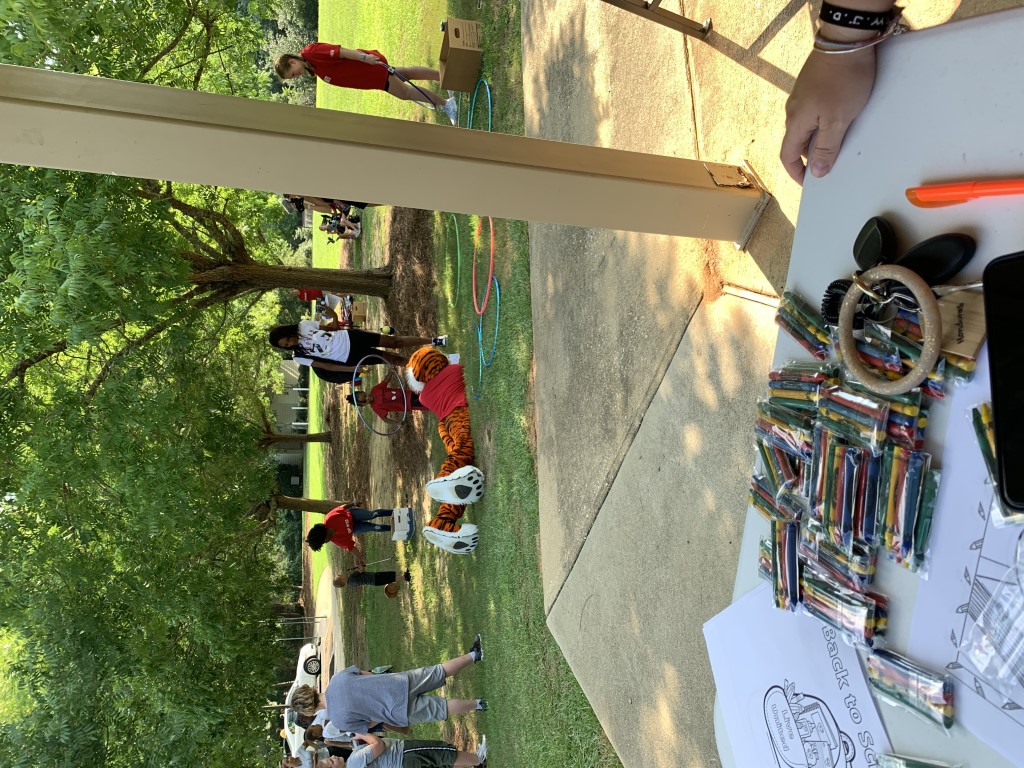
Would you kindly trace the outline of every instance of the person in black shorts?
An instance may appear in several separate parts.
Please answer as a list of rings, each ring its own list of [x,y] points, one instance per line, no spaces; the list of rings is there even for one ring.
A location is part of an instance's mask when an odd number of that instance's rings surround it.
[[[377,359],[368,360],[366,365],[380,365],[382,359],[395,365],[406,365],[408,358],[382,348],[398,349],[406,347],[421,347],[427,345],[444,346],[447,342],[447,337],[392,336],[355,329],[328,330],[315,321],[303,320],[296,324],[274,326],[268,331],[269,343],[279,349],[293,351],[293,360],[298,364],[335,372],[352,372],[361,359],[369,355],[377,355]]]
[[[459,750],[453,744],[442,741],[409,739],[403,740],[378,737],[374,735],[356,733],[354,746],[363,741],[365,746],[357,747],[347,759],[339,760],[332,757],[318,763],[319,768],[365,768],[370,764],[381,768],[470,768],[476,766],[486,766],[486,738],[482,737],[480,746],[473,752]]]

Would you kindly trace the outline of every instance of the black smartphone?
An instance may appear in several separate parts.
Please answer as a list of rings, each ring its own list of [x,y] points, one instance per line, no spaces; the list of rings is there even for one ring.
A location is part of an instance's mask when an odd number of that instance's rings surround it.
[[[996,460],[998,465],[1000,494],[1005,505],[1015,511],[1024,511],[1024,335],[1024,251],[997,258],[987,265],[983,273],[985,311],[995,438]]]

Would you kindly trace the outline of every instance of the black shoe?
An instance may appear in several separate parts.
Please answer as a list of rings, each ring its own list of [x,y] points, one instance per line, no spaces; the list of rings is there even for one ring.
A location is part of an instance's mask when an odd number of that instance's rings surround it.
[[[411,580],[411,576],[410,572],[407,570],[403,572],[403,577],[406,582],[410,582]]]
[[[482,639],[479,633],[475,636],[473,644],[467,653],[474,655],[474,662],[479,663],[483,661]]]

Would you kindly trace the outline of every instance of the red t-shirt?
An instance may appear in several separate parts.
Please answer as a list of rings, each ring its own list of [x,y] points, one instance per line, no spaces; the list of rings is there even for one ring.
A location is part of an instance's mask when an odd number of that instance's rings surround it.
[[[322,298],[323,296],[323,291],[316,289],[298,289],[297,296],[301,301],[307,302]]]
[[[329,541],[347,551],[352,551],[355,545],[353,533],[352,516],[349,510],[344,506],[340,506],[328,512],[322,523],[331,531]]]
[[[386,67],[361,61],[340,58],[340,46],[317,42],[306,46],[299,54],[309,64],[316,76],[329,84],[357,89],[372,90],[384,90],[388,80],[389,74]],[[374,55],[386,65],[388,60],[376,50],[356,49]]]
[[[402,412],[404,402],[402,390],[398,388],[389,388],[386,381],[382,381],[370,390],[372,400],[370,404],[372,410],[380,418],[386,420],[388,413]],[[427,410],[412,393],[406,393],[409,410]]]
[[[446,418],[455,408],[467,406],[462,366],[457,364],[451,364],[446,367],[435,377],[425,385],[419,396],[420,402],[440,419]]]

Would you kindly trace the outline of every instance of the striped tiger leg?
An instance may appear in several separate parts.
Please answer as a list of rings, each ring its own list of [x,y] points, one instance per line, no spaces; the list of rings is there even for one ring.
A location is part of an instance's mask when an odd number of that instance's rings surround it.
[[[445,419],[439,421],[438,431],[446,450],[447,456],[436,477],[445,477],[460,468],[474,464],[475,457],[474,446],[470,428],[469,410],[465,406],[454,409]]]
[[[428,526],[442,531],[453,532],[459,531],[461,526],[457,522],[463,515],[467,505],[457,505],[449,503],[444,503],[440,507],[436,516],[428,524]]]

